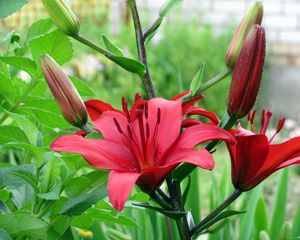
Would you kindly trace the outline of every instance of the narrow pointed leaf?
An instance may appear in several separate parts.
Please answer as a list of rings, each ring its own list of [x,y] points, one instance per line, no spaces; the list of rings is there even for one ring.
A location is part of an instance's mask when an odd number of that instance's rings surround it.
[[[196,74],[192,81],[190,86],[190,90],[192,95],[193,96],[197,95],[203,81],[205,67],[205,63],[204,61],[201,65],[200,69]]]
[[[107,36],[103,35],[102,36],[104,44],[109,51],[119,56],[124,56],[123,50],[113,43]]]
[[[38,181],[35,175],[31,172],[23,170],[16,170],[18,171],[13,171],[8,174],[11,174],[21,178],[32,186],[35,191],[38,192]]]
[[[144,64],[138,61],[128,58],[122,56],[112,55],[108,55],[107,57],[111,60],[116,63],[123,68],[128,71],[131,72],[139,74],[143,74],[145,72],[145,68]]]

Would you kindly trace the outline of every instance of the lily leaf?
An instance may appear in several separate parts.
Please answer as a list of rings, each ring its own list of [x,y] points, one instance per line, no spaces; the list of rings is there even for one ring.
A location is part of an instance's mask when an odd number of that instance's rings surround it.
[[[106,35],[102,35],[103,41],[107,49],[111,52],[119,56],[124,56],[123,50],[113,43]]]
[[[196,74],[191,83],[190,88],[190,89],[192,96],[194,96],[198,94],[200,88],[203,81],[204,75],[205,66],[205,62],[202,62],[200,69]]]
[[[107,57],[111,60],[116,63],[123,68],[128,71],[131,72],[139,74],[143,74],[144,73],[146,69],[143,63],[140,62],[126,57],[115,55],[107,55]]]
[[[157,211],[158,212],[159,212],[164,215],[173,219],[177,219],[182,217],[182,216],[186,215],[186,212],[182,212],[167,210],[153,206],[148,203],[132,203],[133,205],[146,208]]]

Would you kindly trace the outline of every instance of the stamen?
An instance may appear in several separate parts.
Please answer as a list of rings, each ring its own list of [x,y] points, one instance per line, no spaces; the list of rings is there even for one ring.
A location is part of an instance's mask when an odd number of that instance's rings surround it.
[[[116,118],[113,118],[113,120],[120,134],[123,134],[123,132],[119,123]]]
[[[150,136],[150,129],[148,121],[146,124],[146,134],[147,140]]]
[[[127,131],[131,140],[133,140],[133,137],[131,129],[129,125],[127,125]]]
[[[157,123],[159,126],[161,119],[161,110],[162,109],[158,108],[157,113]]]
[[[136,93],[135,96],[135,102],[141,99],[141,94],[140,93]]]
[[[126,97],[122,97],[122,106],[123,110],[126,115],[128,123],[130,123],[130,116],[128,108],[128,104],[125,98]]]
[[[148,119],[148,103],[146,102],[144,107],[145,109],[144,110],[145,114],[145,118]]]
[[[254,110],[248,114],[248,120],[250,123],[251,131],[254,132],[255,132],[254,125],[254,121],[256,113],[256,110]]]
[[[261,128],[260,133],[265,134],[267,130],[268,126],[270,122],[270,120],[273,114],[271,111],[264,111],[266,110],[263,111],[262,120],[261,122],[262,124]]]
[[[283,118],[279,120],[276,131],[272,137],[270,138],[269,143],[271,143],[277,134],[281,131],[283,127],[285,122],[285,118]]]

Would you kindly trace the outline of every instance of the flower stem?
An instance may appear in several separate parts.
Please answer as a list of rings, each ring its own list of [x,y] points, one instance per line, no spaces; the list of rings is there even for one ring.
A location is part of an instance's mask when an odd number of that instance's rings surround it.
[[[131,12],[135,29],[136,40],[138,53],[139,60],[144,64],[146,69],[145,73],[140,75],[140,77],[144,85],[149,99],[155,97],[156,95],[155,90],[153,86],[149,70],[146,51],[144,34],[143,34],[140,20],[139,15],[137,8],[136,1],[134,0],[128,0],[128,2]]]
[[[176,182],[180,182],[188,176],[191,172],[197,168],[197,166],[186,163],[185,163],[181,165],[173,172],[172,177]],[[231,118],[230,116],[230,118],[220,121],[222,122],[218,125],[221,127],[226,130],[230,130],[237,120],[235,118]],[[218,140],[213,140],[215,141],[211,141],[206,147],[206,150],[210,151],[210,152],[222,141]],[[223,126],[223,122],[225,121],[225,123]]]
[[[191,231],[192,235],[199,233],[202,231],[204,226],[211,221],[216,217],[233,202],[242,194],[242,191],[236,189],[226,200],[213,211],[201,221],[200,222],[199,224],[195,225]]]
[[[232,70],[229,68],[227,68],[209,80],[202,84],[197,92],[200,93],[204,92],[206,90],[215,85],[224,79],[229,75],[231,74]],[[186,102],[194,98],[194,96],[188,95],[187,96],[183,98],[183,102]]]
[[[169,190],[170,196],[172,203],[173,209],[176,211],[184,211],[184,207],[182,204],[181,193],[180,184],[172,180],[171,176],[168,176],[166,180],[167,181],[167,185]],[[185,215],[181,217],[177,219],[176,218],[176,222],[179,233],[181,240],[190,240],[191,238],[191,234],[186,215]]]

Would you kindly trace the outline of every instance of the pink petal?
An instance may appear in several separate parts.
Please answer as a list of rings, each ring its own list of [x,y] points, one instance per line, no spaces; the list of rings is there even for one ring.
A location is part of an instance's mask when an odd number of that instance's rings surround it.
[[[192,118],[187,118],[183,120],[182,123],[181,127],[183,128],[187,128],[195,125],[202,124],[204,123],[200,121],[200,120]]]
[[[127,133],[127,121],[126,117],[122,114],[118,112],[114,111],[105,111],[99,118],[92,122],[92,123],[96,128],[96,129],[100,131],[106,140],[109,140],[119,142],[124,142],[124,135],[121,134],[118,129],[114,121],[114,117],[116,119],[120,126],[123,132]]]
[[[141,173],[122,172],[112,171],[111,171],[109,175],[108,182],[108,194],[110,201],[114,207],[115,208],[120,212],[123,208],[138,178],[140,177]]]
[[[223,129],[220,128],[216,126],[209,124],[200,124],[188,128],[181,134],[176,143],[176,147],[177,146],[181,148],[192,148],[201,143],[213,140],[222,140],[232,144],[236,143],[235,142],[235,140],[231,134]]]
[[[136,161],[130,150],[125,146],[119,143],[111,141],[100,139],[86,139],[81,136],[77,135],[67,135],[65,136],[59,137],[52,142],[51,147],[54,151],[61,152],[77,153],[83,156],[87,162],[97,168],[113,170],[126,171],[134,169],[137,169]]]
[[[156,189],[164,180],[179,164],[184,162],[192,164],[200,167],[211,170],[214,166],[214,162],[212,157],[207,151],[203,149],[199,151],[191,149],[178,149],[178,150],[170,153],[166,160],[165,164],[162,166],[145,169],[140,177],[137,182],[137,185],[144,191],[149,193]]]
[[[165,100],[161,98],[155,98],[148,101],[149,121],[150,130],[152,137],[151,135],[152,140],[156,142],[158,147],[157,152],[158,160],[160,157],[173,143],[178,137],[180,132],[182,119],[182,112],[181,101],[171,101]],[[153,139],[154,138],[153,134],[155,130],[155,126],[157,125],[157,115],[158,109],[160,109],[161,115],[160,123],[158,129],[156,139]]]
[[[177,165],[184,162],[192,164],[200,167],[205,169],[212,170],[214,167],[214,161],[210,153],[205,149],[198,150],[190,149],[178,149],[174,151],[171,151],[168,155],[166,159],[165,166],[166,167],[173,165]]]
[[[85,102],[85,104],[87,108],[89,114],[92,120],[96,120],[99,116],[100,117],[103,112],[108,111],[116,111],[121,112],[118,110],[114,109],[111,105],[104,102],[100,100],[89,100]]]

